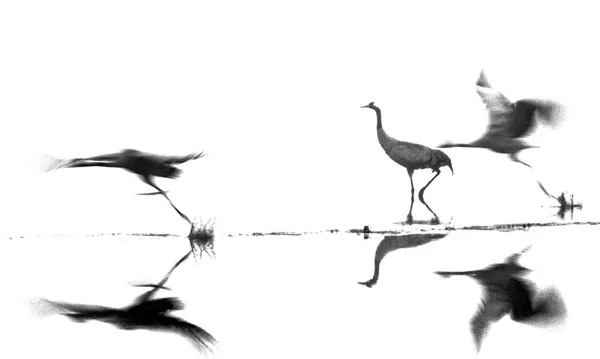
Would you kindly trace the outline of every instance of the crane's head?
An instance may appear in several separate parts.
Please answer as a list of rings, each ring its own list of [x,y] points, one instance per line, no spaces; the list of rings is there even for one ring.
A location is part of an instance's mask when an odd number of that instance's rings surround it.
[[[368,105],[362,106],[360,107],[363,108],[369,108],[374,109],[378,108],[374,105],[374,102],[370,102]]]

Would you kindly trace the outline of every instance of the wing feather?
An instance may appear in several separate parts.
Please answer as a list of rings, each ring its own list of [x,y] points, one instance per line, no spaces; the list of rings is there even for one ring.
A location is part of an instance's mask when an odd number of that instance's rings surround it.
[[[176,317],[168,316],[161,316],[157,324],[156,328],[159,329],[177,332],[180,335],[184,336],[194,343],[197,348],[201,351],[210,351],[210,345],[214,345],[218,342],[210,333],[198,326]]]
[[[471,329],[477,350],[478,352],[481,348],[481,344],[488,331],[491,324],[499,320],[503,316],[508,313],[510,307],[506,295],[503,291],[486,288],[484,293],[484,297],[481,302],[480,306],[471,320]]]

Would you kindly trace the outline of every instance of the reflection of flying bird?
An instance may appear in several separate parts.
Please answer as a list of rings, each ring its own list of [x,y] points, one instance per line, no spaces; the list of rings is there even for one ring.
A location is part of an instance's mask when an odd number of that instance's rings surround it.
[[[522,254],[530,248],[528,247],[520,253],[515,254],[507,258],[504,263],[495,264],[480,270],[457,272],[435,272],[444,277],[452,275],[467,275],[476,280],[483,288],[483,298],[479,309],[471,320],[471,328],[477,349],[479,352],[483,338],[491,324],[498,321],[508,313],[514,321],[530,324],[542,324],[564,319],[566,311],[560,295],[554,288],[542,294],[535,293],[533,286],[521,277],[525,273],[531,271],[516,263]]]
[[[419,191],[419,199],[436,218],[431,222],[439,223],[439,218],[431,209],[424,200],[423,195],[426,189],[440,173],[440,167],[448,166],[453,171],[451,160],[444,152],[421,145],[409,142],[399,141],[387,135],[382,126],[381,111],[372,101],[371,103],[361,108],[369,108],[375,111],[377,118],[377,136],[380,144],[386,153],[393,161],[406,168],[411,184],[411,204],[409,212],[407,216],[407,222],[412,224],[412,210],[414,202],[414,187],[412,177],[415,169],[431,169],[437,174]]]
[[[387,254],[399,248],[410,248],[420,246],[435,240],[446,237],[449,233],[420,233],[416,234],[411,234],[396,236],[386,236],[379,244],[376,250],[374,261],[374,273],[372,279],[364,282],[360,282],[358,283],[370,287],[371,287],[377,283],[379,277],[380,263]]]
[[[485,148],[498,153],[508,154],[511,160],[523,164],[531,169],[530,165],[520,160],[517,156],[519,152],[525,149],[538,147],[527,144],[523,139],[535,130],[537,121],[550,125],[555,125],[561,120],[563,109],[561,105],[553,101],[537,99],[522,99],[513,103],[507,99],[504,95],[491,87],[482,69],[479,77],[476,90],[488,109],[489,115],[489,123],[485,134],[477,140],[466,144],[446,143],[439,146],[440,148],[459,147]],[[538,185],[547,196],[557,199],[548,192],[538,180]]]
[[[185,305],[177,298],[170,297],[156,299],[152,298],[158,289],[163,288],[166,281],[176,267],[190,255],[191,250],[174,266],[158,285],[141,285],[155,287],[141,295],[129,306],[122,308],[115,308],[48,301],[53,307],[68,311],[65,315],[75,321],[80,322],[91,320],[97,320],[109,323],[125,330],[143,329],[154,330],[173,331],[189,338],[200,351],[210,350],[209,344],[217,343],[212,335],[200,327],[176,317],[170,315],[170,311],[183,309]]]
[[[61,165],[60,168],[91,167],[111,167],[122,168],[128,171],[138,174],[141,180],[145,183],[155,188],[158,192],[151,194],[160,194],[165,197],[182,218],[191,223],[189,219],[174,206],[164,191],[155,184],[153,177],[176,178],[180,175],[181,171],[176,165],[205,156],[203,152],[193,154],[185,156],[163,156],[139,151],[131,149],[126,149],[116,153],[85,158],[72,159]]]

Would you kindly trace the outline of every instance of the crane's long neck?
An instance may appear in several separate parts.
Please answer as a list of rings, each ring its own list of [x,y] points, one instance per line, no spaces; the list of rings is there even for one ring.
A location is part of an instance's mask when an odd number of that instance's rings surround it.
[[[377,122],[377,130],[383,130],[382,125],[382,120],[381,111],[379,108],[375,107],[372,109],[376,112]]]
[[[390,149],[392,144],[392,140],[387,134],[383,128],[382,125],[382,118],[381,111],[378,107],[373,107],[373,109],[376,113],[377,121],[377,135],[379,143],[387,154]]]

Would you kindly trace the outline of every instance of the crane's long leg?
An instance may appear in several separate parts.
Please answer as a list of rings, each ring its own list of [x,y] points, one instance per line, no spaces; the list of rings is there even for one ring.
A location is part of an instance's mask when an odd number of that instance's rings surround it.
[[[140,177],[144,182],[158,190],[160,194],[161,194],[166,198],[169,203],[181,217],[185,220],[191,225],[192,225],[192,223],[190,219],[177,208],[163,190],[153,183],[153,182],[149,176],[145,176],[141,175]]]
[[[545,188],[539,180],[537,180],[537,183],[540,188],[544,193],[547,196],[556,200],[562,205],[561,201],[556,197],[550,194]],[[528,167],[533,170],[533,168],[528,164],[524,162],[519,159],[518,158],[516,153],[514,153],[509,155],[510,159],[515,162],[520,163]]]
[[[530,168],[533,168],[530,165],[524,162],[518,158],[516,153],[513,153],[509,155],[509,158],[513,161],[520,163]]]
[[[167,282],[171,275],[180,264],[188,258],[192,251],[189,251],[180,259],[176,263],[168,272],[158,284],[154,285],[142,284],[144,285],[136,285],[139,286],[150,286],[154,288],[138,297],[135,302],[140,303],[148,301],[154,294],[154,293],[160,289],[169,289],[163,286]]]
[[[414,186],[412,177],[414,172],[415,171],[411,169],[407,169],[407,172],[409,176],[411,187],[411,203],[408,215],[407,216],[407,223],[410,224],[413,222],[412,212],[414,201]]]
[[[419,199],[435,217],[435,219],[431,221],[438,224],[439,222],[439,218],[435,212],[428,206],[423,197],[424,193],[424,192],[429,185],[440,175],[441,172],[438,168],[436,171],[436,175],[420,190],[419,195]]]

